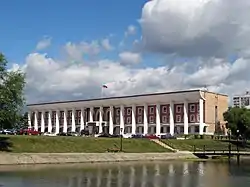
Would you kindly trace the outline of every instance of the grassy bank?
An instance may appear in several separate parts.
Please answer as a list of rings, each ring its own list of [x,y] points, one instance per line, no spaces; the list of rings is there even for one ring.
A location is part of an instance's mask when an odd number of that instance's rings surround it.
[[[196,150],[203,150],[205,145],[205,149],[208,150],[228,150],[229,148],[229,143],[228,141],[208,139],[194,139],[180,140],[172,139],[170,140],[162,140],[163,142],[172,147],[179,150],[193,151],[195,145]],[[234,150],[238,149],[237,148],[236,142],[231,142],[230,144],[232,149]],[[249,148],[244,148],[240,146],[239,145],[239,149],[242,150],[246,150]]]
[[[72,152],[81,153],[102,153],[107,151],[107,149],[120,148],[120,138],[94,138],[72,137],[56,137],[34,136],[0,136],[0,151],[6,151],[18,153],[68,153]],[[123,152],[134,153],[159,152],[170,152],[170,151],[146,139],[123,139]]]

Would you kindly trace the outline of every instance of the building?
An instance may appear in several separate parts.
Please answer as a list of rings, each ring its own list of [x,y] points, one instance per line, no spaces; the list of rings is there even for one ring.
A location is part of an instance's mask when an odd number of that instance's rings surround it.
[[[233,96],[233,106],[236,107],[245,107],[250,108],[250,93],[247,91],[245,94],[241,95]]]
[[[97,128],[96,133],[108,132],[111,134],[127,134],[125,133],[156,134],[166,133],[175,134],[214,134],[217,122],[224,125],[223,114],[228,108],[228,96],[201,90],[187,90],[183,91],[148,94],[118,97],[103,98],[84,100],[44,103],[28,105],[29,115],[29,126],[34,128],[42,132],[52,132],[56,133],[73,131],[78,132],[94,124]]]

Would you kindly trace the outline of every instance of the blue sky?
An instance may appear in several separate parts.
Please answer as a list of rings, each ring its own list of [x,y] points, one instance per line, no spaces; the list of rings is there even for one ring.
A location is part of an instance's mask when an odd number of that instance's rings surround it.
[[[137,21],[140,17],[142,8],[146,1],[147,0],[131,0],[127,1],[115,0],[104,1],[96,0],[46,0],[40,1],[24,0],[20,1],[8,0],[1,0],[0,22],[1,22],[0,28],[1,32],[0,37],[0,49],[7,57],[10,61],[17,62],[23,61],[27,54],[33,52],[38,41],[42,39],[43,36],[48,36],[53,38],[53,44],[46,52],[53,56],[58,54],[62,45],[69,41],[74,42],[78,42],[84,40],[88,41],[104,38],[113,33],[112,42],[119,43],[128,25],[138,25]]]
[[[27,88],[25,92],[28,102],[80,99],[100,96],[100,85],[105,83],[110,87],[106,91],[106,96],[116,96],[178,90],[201,87],[208,84],[211,91],[227,93],[237,93],[250,87],[249,65],[250,53],[249,25],[250,5],[244,0],[233,1],[215,0],[200,1],[196,0],[111,0],[107,1],[99,0],[44,0],[40,1],[28,0],[2,0],[0,12],[0,49],[10,62],[9,67],[14,63],[19,63],[15,67],[20,67],[26,74]],[[52,37],[51,44],[41,50],[36,49],[38,43],[44,40],[44,37]],[[137,32],[126,37],[125,33],[130,25],[135,25]],[[106,50],[102,42],[107,38],[114,50]],[[144,46],[136,51],[134,43],[137,39]],[[85,46],[79,45],[83,40],[90,49],[86,50]],[[93,55],[90,50],[95,50],[99,47],[100,51]],[[92,46],[92,41],[97,41],[99,46]],[[145,22],[139,23],[139,18]],[[87,61],[90,55],[92,60]],[[123,40],[125,45],[120,45]]]

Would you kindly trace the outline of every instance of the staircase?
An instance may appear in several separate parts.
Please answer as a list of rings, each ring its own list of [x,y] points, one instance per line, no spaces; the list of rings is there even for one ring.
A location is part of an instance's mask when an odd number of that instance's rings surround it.
[[[157,144],[161,146],[174,152],[178,152],[179,150],[173,148],[164,143],[158,139],[150,139],[150,141],[152,141]]]

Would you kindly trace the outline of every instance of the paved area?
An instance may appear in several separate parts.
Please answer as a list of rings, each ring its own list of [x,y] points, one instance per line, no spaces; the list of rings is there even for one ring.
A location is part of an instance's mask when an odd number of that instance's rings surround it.
[[[69,163],[84,163],[105,162],[112,162],[135,161],[162,161],[183,159],[196,158],[192,153],[188,152],[178,152],[174,153],[0,153],[0,165],[6,165],[29,164],[46,164]]]

